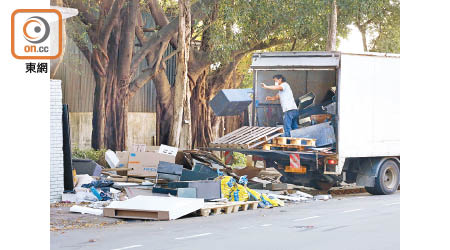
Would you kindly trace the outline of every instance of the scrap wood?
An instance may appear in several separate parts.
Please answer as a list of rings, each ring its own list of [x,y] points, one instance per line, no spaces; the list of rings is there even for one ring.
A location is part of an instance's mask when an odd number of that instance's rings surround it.
[[[199,150],[184,150],[183,153],[187,153],[190,154],[191,157],[204,162],[204,163],[208,163],[210,164],[213,162],[225,168],[228,168],[219,158],[212,153],[207,151]]]
[[[144,179],[135,178],[131,177],[130,178],[129,176],[127,181],[129,182],[133,182],[140,183],[144,182]]]
[[[119,175],[106,172],[104,173],[102,173],[102,174],[116,178],[121,178],[124,176]]]
[[[103,172],[118,171],[124,171],[133,170],[133,168],[104,168],[106,169],[102,169],[102,174]]]
[[[232,172],[238,175],[239,176],[241,176],[248,175],[246,176],[250,179],[258,176],[263,169],[262,168],[250,167],[245,167],[243,168],[233,168]]]
[[[107,178],[107,180],[111,180],[115,182],[126,182],[128,179],[128,177],[124,176],[122,177],[115,177]]]

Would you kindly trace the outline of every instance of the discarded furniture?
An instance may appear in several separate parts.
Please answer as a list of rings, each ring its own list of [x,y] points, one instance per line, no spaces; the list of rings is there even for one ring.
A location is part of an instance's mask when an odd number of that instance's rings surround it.
[[[252,101],[249,95],[252,91],[251,89],[221,89],[217,94],[209,103],[214,112],[216,116],[228,116],[239,115],[244,111],[248,110],[248,106]]]

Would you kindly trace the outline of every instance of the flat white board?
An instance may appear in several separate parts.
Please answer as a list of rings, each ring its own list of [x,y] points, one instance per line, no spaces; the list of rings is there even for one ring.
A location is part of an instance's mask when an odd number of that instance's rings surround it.
[[[195,198],[164,197],[156,196],[142,196],[140,195],[133,198],[129,199],[125,201],[114,201],[106,208],[111,208],[125,210],[153,211],[163,211],[168,212],[169,216],[169,220],[176,219],[200,209],[204,206],[204,200]]]

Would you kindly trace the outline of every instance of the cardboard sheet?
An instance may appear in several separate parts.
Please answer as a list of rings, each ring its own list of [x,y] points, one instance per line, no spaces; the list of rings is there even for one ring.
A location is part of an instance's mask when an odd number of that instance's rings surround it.
[[[173,220],[198,210],[204,206],[204,199],[170,197],[148,196],[137,196],[133,198],[125,201],[113,201],[108,207],[104,208],[103,214],[108,217],[149,219],[166,220]]]

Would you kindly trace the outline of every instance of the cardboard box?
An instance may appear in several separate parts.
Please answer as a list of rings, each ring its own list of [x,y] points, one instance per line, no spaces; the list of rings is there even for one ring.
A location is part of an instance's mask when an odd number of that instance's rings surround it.
[[[158,152],[160,147],[158,146],[147,146],[146,148],[146,152]]]
[[[119,159],[119,163],[118,168],[127,168],[128,166],[129,152],[127,151],[118,151],[117,150],[116,155]],[[127,176],[127,171],[117,171],[117,174],[123,176]]]
[[[128,151],[117,151],[116,154],[119,159],[119,163],[118,168],[126,168],[128,167],[129,153]]]
[[[156,177],[157,173],[157,168],[160,161],[170,162],[171,163],[175,163],[175,157],[170,155],[155,153],[157,152],[130,152],[128,160],[128,168],[134,169],[128,171],[128,176],[151,177]]]

